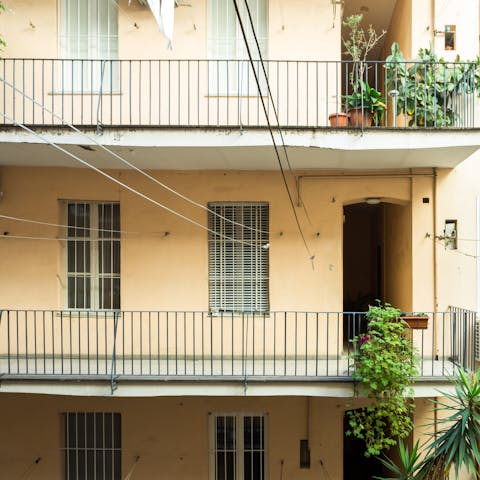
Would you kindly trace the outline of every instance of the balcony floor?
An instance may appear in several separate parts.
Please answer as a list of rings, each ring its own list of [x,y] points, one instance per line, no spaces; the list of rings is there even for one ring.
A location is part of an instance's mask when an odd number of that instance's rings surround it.
[[[340,358],[304,359],[298,358],[250,358],[245,360],[233,358],[194,359],[190,357],[167,358],[163,357],[147,358],[118,358],[115,365],[114,376],[117,380],[189,380],[222,380],[267,379],[277,381],[300,381],[309,380],[320,381],[339,380],[352,381],[353,369],[345,355]],[[78,356],[64,356],[28,358],[11,355],[10,362],[6,357],[0,358],[0,374],[2,378],[56,379],[63,380],[70,378],[90,380],[112,378],[112,360],[108,357],[79,358]],[[450,377],[454,372],[454,363],[447,359],[432,360],[424,358],[419,365],[419,379],[438,379]]]

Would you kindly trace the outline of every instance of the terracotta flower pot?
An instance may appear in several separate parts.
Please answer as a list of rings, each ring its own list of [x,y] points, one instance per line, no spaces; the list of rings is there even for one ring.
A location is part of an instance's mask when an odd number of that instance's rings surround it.
[[[399,318],[406,322],[410,329],[427,329],[428,327],[428,322],[429,318],[428,315],[403,315]]]
[[[373,116],[371,112],[367,110],[362,109],[362,107],[354,107],[348,110],[350,118],[349,122],[349,126],[356,127],[367,127],[372,126],[373,122]]]
[[[338,113],[334,113],[329,115],[329,119],[331,127],[332,126],[341,127],[345,127],[349,125],[349,119],[350,115],[342,112]]]

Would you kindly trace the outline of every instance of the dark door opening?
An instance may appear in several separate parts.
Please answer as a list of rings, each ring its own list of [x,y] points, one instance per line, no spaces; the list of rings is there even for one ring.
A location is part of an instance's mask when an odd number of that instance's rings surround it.
[[[379,460],[375,457],[365,457],[364,453],[365,449],[365,445],[364,441],[351,435],[347,436],[345,433],[349,428],[348,419],[348,415],[344,414],[344,439],[343,462],[344,480],[370,480],[376,476],[384,476],[383,467]]]
[[[383,236],[384,204],[371,205],[366,203],[359,203],[344,207],[343,250],[343,311],[348,313],[343,314],[343,339],[347,348],[350,341],[357,335],[365,332],[366,328],[365,316],[351,312],[366,312],[369,306],[384,298],[383,286],[384,280],[383,254],[384,250]]]
[[[364,203],[359,203],[344,207],[343,260],[343,307],[345,312],[362,312],[368,310],[368,306],[374,303],[376,299],[383,300],[383,204],[371,205]]]

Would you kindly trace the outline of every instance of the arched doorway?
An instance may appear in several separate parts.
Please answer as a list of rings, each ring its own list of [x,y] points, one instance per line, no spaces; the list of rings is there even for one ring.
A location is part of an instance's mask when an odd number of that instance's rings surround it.
[[[377,299],[407,311],[411,309],[412,297],[412,247],[411,230],[412,220],[410,204],[399,204],[373,199],[344,206],[343,242],[343,308],[345,312],[365,312]],[[343,337],[348,340],[355,332],[348,333],[347,327]]]

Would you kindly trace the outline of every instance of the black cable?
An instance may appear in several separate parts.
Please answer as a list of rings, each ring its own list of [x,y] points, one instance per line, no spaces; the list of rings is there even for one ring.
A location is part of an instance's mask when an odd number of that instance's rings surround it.
[[[242,35],[246,48],[250,63],[258,90],[260,99],[273,145],[279,166],[285,188],[287,192],[288,196],[299,232],[313,266],[313,261],[315,257],[311,252],[309,248],[302,230],[292,197],[285,174],[278,149],[275,140],[272,128],[270,123],[266,106],[261,91],[260,82],[255,67],[247,37],[238,6],[237,0],[233,0],[237,18],[241,29]]]
[[[267,74],[263,57],[259,43],[249,5],[248,0],[244,0],[252,32],[254,38],[263,72],[269,97],[275,117],[278,131],[282,142],[284,154],[289,170],[295,179],[296,190],[298,198],[304,208],[305,214],[310,224],[312,224],[306,207],[301,197],[298,185],[298,178],[294,170],[291,165],[288,154],[282,130],[280,124],[278,113],[270,87],[269,78]]]

